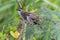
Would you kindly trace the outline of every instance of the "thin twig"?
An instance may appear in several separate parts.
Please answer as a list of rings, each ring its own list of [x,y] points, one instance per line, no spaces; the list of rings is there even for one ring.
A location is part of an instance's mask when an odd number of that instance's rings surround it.
[[[22,5],[22,9],[23,9],[25,5],[26,7],[25,1],[27,0],[23,0]]]
[[[16,0],[16,1],[18,4],[19,8],[22,8],[22,6],[19,2],[19,0]]]
[[[18,28],[17,26],[17,31],[18,31],[20,35],[19,36],[16,40],[22,40],[22,36],[21,38],[22,34],[22,31],[23,25],[19,23]]]
[[[8,34],[6,34],[6,40],[9,40]]]

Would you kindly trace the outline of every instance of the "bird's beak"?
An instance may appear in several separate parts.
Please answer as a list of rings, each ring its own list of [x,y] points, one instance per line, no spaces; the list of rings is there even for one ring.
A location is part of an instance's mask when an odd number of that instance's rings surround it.
[[[16,9],[19,15],[20,15],[20,13],[19,9]]]
[[[19,9],[16,9],[18,13],[20,13]]]

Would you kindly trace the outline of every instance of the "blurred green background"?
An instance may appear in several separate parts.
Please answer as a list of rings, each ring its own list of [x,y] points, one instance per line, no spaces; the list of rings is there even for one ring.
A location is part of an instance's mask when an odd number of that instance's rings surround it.
[[[32,27],[28,27],[27,25],[26,29],[26,33],[25,31],[26,36],[25,34],[26,40],[60,40],[60,0],[26,0],[25,3],[24,10],[27,11],[28,10],[29,11],[33,10],[32,11],[36,9],[38,10],[34,11],[38,14],[36,15],[43,15],[46,17],[42,20],[41,20],[40,24],[42,25],[39,25],[43,27],[43,29],[39,28],[39,26],[37,26],[33,25]],[[19,15],[18,14],[16,9],[18,9],[18,4],[17,6],[16,0],[0,0],[0,40],[6,40],[6,34],[8,34],[9,36],[9,40],[15,40],[10,34],[10,31],[16,31],[17,27],[20,22],[23,23],[22,20],[21,20]],[[23,2],[22,1],[24,0],[20,0],[21,5]]]

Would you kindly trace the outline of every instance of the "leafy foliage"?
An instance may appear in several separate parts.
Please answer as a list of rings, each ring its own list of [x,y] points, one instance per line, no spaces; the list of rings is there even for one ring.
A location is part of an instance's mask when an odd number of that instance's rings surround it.
[[[50,40],[55,39],[56,40],[60,40],[60,33],[59,35],[60,31],[60,0],[26,0],[25,3],[24,9],[25,11],[29,11],[33,10],[31,11],[35,10],[37,11],[35,11],[37,14],[38,15],[41,17],[42,14],[44,17],[40,22],[41,25],[40,26],[33,25],[31,26],[32,25],[27,25],[26,28],[27,29],[23,29],[24,32],[24,30],[26,31],[26,32],[22,34],[26,34],[25,35],[26,40]],[[20,16],[18,14],[16,9],[18,9],[18,4],[17,6],[16,0],[0,0],[0,40],[5,40],[8,33],[8,35],[10,40],[16,40],[10,35],[10,31],[14,31],[15,32],[19,23],[25,24],[20,18]],[[21,5],[23,2],[23,0],[20,0]],[[24,39],[24,35],[22,38]],[[23,25],[24,27],[25,28],[25,25]],[[39,27],[41,26],[42,28]],[[37,9],[38,10],[36,10],[36,9]]]

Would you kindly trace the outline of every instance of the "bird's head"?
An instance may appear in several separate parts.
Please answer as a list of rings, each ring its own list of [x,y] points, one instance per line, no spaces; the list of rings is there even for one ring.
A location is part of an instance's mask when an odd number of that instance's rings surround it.
[[[20,13],[24,11],[22,9],[18,9],[18,13]]]
[[[20,14],[24,12],[22,9],[19,9],[16,11]]]

